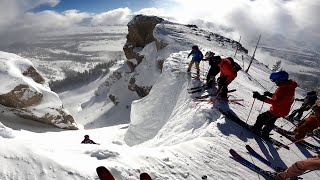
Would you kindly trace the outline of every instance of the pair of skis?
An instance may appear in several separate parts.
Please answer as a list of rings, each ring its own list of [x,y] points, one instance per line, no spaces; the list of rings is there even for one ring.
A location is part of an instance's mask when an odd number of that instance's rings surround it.
[[[111,173],[107,168],[103,166],[100,166],[96,168],[96,171],[98,176],[100,180],[115,180],[114,176]],[[140,176],[140,180],[152,180],[151,176],[147,173],[141,173]]]
[[[290,131],[285,130],[275,125],[273,129],[275,131],[281,135],[285,137],[293,142],[297,141],[294,137],[294,133]],[[302,140],[295,143],[305,146],[308,149],[316,153],[318,153],[320,151],[320,147],[319,147],[308,142],[304,140]]]
[[[286,169],[277,166],[272,163],[263,157],[252,148],[251,146],[247,145],[246,144],[246,148],[248,152],[248,153],[257,159],[271,168],[275,170],[275,172],[267,171],[261,168],[247,160],[236,152],[235,150],[231,149],[229,151],[233,158],[233,159],[237,161],[248,168],[257,173],[261,175],[267,179],[271,179],[273,180],[276,178],[276,174],[285,170]],[[299,177],[290,178],[293,180],[300,179],[303,179]]]
[[[210,96],[215,96],[219,95],[219,92],[215,92],[213,93],[209,93],[211,94],[204,95],[197,97],[194,98],[196,99],[204,99]],[[232,89],[227,91],[229,92],[227,93],[231,93],[236,91],[236,89]]]
[[[271,137],[266,137],[261,135],[260,133],[253,130],[251,125],[247,124],[246,122],[242,120],[234,114],[231,112],[226,111],[220,108],[219,107],[219,111],[228,118],[233,121],[237,123],[241,126],[245,128],[253,133],[257,135],[266,141],[278,147],[282,147],[287,149],[289,150],[290,148],[282,143],[276,140]]]

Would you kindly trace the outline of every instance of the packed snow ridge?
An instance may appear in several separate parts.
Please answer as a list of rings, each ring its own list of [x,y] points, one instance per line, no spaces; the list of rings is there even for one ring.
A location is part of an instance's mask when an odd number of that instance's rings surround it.
[[[189,94],[187,88],[202,85],[204,80],[196,80],[186,72],[189,61],[187,57],[192,45],[199,45],[201,52],[212,51],[224,57],[233,56],[236,48],[235,43],[231,40],[197,28],[165,21],[157,22],[151,30],[152,34],[141,35],[139,29],[139,20],[136,19],[128,24],[138,31],[130,30],[128,36],[132,38],[125,44],[126,57],[131,56],[130,61],[126,63],[120,62],[112,68],[109,74],[90,83],[58,94],[65,108],[68,109],[78,123],[84,126],[84,129],[75,131],[59,131],[54,128],[41,126],[41,131],[30,128],[30,124],[25,123],[6,112],[0,116],[0,143],[0,179],[97,179],[95,168],[102,165],[108,168],[116,179],[138,179],[140,172],[147,172],[155,179],[200,179],[205,175],[210,179],[264,179],[257,174],[240,165],[231,158],[228,151],[231,147],[264,169],[272,170],[246,154],[245,144],[249,144],[269,160],[279,166],[285,167],[314,154],[301,146],[291,145],[289,150],[283,149],[277,150],[271,145],[246,130],[241,134],[242,127],[225,117],[216,109],[220,108],[234,112],[240,118],[244,120],[248,118],[248,123],[253,124],[262,106],[262,111],[266,111],[270,106],[256,101],[249,117],[249,112],[253,102],[252,91],[262,92],[267,90],[274,91],[275,86],[268,78],[271,71],[264,65],[255,60],[248,73],[239,70],[237,78],[230,84],[230,89],[238,89],[230,95],[229,99],[244,99],[238,103],[219,101],[196,101],[194,97],[209,93],[205,91],[195,94]],[[251,58],[244,50],[239,52],[234,59],[240,64],[247,67]],[[101,145],[80,144],[84,134],[89,134],[92,139]],[[301,176],[306,179],[319,179],[318,173],[314,172]],[[131,40],[148,36],[146,44],[135,44]],[[32,87],[40,92],[53,93],[33,82]],[[201,75],[205,74],[210,66],[205,62],[201,62]],[[276,123],[290,129],[291,124],[279,119]],[[275,134],[273,137],[286,144],[290,141]],[[295,96],[300,97],[306,93],[299,88]],[[50,103],[59,101],[55,99],[39,106],[45,108]],[[20,124],[7,123],[3,118],[7,118]],[[8,79],[1,76],[1,83]],[[8,74],[3,69],[0,74]],[[8,92],[13,87],[6,87]],[[310,138],[311,143],[318,143]],[[18,59],[14,54],[9,56]],[[17,72],[24,72],[20,68]],[[13,73],[20,77],[20,73]],[[2,53],[0,57],[7,55]],[[295,106],[301,105],[297,102]]]

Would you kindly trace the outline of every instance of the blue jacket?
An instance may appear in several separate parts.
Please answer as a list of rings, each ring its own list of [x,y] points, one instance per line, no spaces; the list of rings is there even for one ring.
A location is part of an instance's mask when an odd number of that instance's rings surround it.
[[[191,54],[192,56],[192,61],[199,62],[203,59],[203,55],[201,51],[199,50],[193,50],[189,53],[188,58]]]

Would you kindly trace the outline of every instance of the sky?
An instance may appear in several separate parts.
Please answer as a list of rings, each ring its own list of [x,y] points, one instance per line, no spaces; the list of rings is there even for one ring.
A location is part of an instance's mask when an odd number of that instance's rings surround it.
[[[233,39],[238,40],[241,34],[243,40],[256,40],[260,33],[263,38],[261,42],[269,41],[275,44],[279,44],[283,36],[296,41],[305,41],[320,48],[319,38],[320,40],[320,21],[316,18],[320,17],[320,0],[210,0],[133,0],[135,1],[123,0],[112,1],[106,0],[56,0],[0,0],[0,17],[5,17],[0,19],[0,45],[8,44],[19,41],[26,41],[43,32],[49,32],[57,30],[66,30],[71,29],[76,26],[95,26],[118,25],[125,25],[129,22],[133,15],[139,14],[154,15],[165,17],[169,20],[182,23],[195,24],[202,28],[226,35]],[[268,38],[274,36],[278,38]]]

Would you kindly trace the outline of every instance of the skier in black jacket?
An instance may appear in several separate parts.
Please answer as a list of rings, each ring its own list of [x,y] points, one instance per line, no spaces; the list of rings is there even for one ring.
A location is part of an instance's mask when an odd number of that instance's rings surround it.
[[[95,143],[94,141],[89,138],[89,135],[85,135],[84,138],[84,140],[80,143],[85,144],[95,144],[99,145],[99,143]]]
[[[214,52],[208,51],[205,55],[204,59],[202,60],[209,62],[210,68],[207,74],[206,80],[207,82],[206,84],[207,88],[211,88],[214,83],[216,83],[216,81],[215,77],[220,71],[220,69],[218,65],[220,63],[221,59],[222,58],[218,58],[218,56],[214,56],[215,54]]]
[[[288,117],[290,119],[294,118],[296,116],[297,119],[298,120],[300,120],[302,116],[304,111],[306,111],[310,110],[310,108],[314,105],[318,98],[317,99],[317,95],[316,91],[312,91],[308,92],[306,97],[304,98],[306,99],[294,99],[297,101],[303,101],[303,103],[300,108],[293,111]],[[297,114],[298,114],[297,117],[296,114]]]

